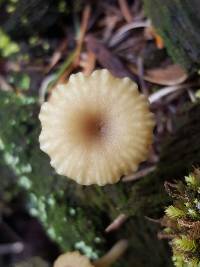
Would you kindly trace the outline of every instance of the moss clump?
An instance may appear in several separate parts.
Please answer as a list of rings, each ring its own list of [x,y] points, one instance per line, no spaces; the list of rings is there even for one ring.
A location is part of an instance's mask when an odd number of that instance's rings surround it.
[[[200,266],[200,169],[195,169],[193,173],[186,177],[185,178],[185,182],[178,182],[175,184],[171,184],[167,183],[166,187],[169,193],[172,197],[174,201],[173,205],[166,208],[165,212],[166,214],[162,220],[162,223],[165,227],[163,234],[168,237],[172,239],[171,244],[173,252],[173,259],[175,266],[180,267],[196,267]]]
[[[38,106],[34,98],[0,91],[0,107],[1,105],[0,120],[1,127],[0,130],[0,163],[9,167],[17,181],[18,187],[27,192],[27,208],[31,214],[37,217],[42,223],[46,229],[49,236],[59,244],[63,250],[73,250],[78,246],[81,251],[91,258],[97,258],[99,253],[104,253],[102,246],[104,239],[101,234],[105,226],[95,222],[99,221],[99,213],[86,206],[83,205],[76,193],[78,189],[74,183],[61,176],[57,176],[50,166],[48,157],[39,149],[38,138],[40,130],[40,126],[38,118]],[[6,172],[4,177],[1,178],[1,184],[9,179],[6,176],[11,174]],[[100,241],[96,243],[97,237]]]

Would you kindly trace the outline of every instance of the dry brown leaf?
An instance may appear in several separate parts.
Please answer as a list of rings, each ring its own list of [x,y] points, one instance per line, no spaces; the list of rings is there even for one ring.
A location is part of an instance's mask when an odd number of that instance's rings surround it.
[[[97,60],[101,65],[102,66],[107,69],[115,76],[120,78],[124,77],[128,77],[134,80],[135,80],[135,77],[134,76],[126,67],[120,60],[120,59],[107,49],[106,46],[93,36],[91,35],[89,35],[85,38],[87,50],[93,52],[95,55]]]
[[[146,71],[146,75],[145,75],[148,79],[151,82],[163,85],[167,85],[170,86],[179,84],[184,82],[188,77],[188,75],[185,70],[184,70],[178,65],[177,65],[173,64],[175,65],[170,65],[164,68],[157,68]]]
[[[145,71],[143,79],[149,82],[161,85],[169,86],[173,86],[178,85],[184,82],[188,77],[188,75],[184,69],[182,69],[179,65],[173,64],[175,65],[169,65],[166,67],[161,67],[148,70]],[[138,75],[138,71],[136,67],[135,67],[131,64],[129,64],[129,67],[132,72],[136,75]]]

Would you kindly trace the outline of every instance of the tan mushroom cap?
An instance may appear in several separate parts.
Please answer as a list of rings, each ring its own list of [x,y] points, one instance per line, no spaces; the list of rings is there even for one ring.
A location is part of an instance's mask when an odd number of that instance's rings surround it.
[[[128,78],[119,79],[113,76],[106,70],[97,70],[87,77],[80,73],[75,74],[71,76],[68,83],[64,85],[59,85],[53,92],[49,100],[42,105],[39,117],[42,125],[42,130],[39,139],[41,149],[49,155],[51,159],[51,164],[59,174],[67,176],[80,184],[85,185],[95,184],[102,185],[116,183],[122,175],[126,175],[137,170],[139,163],[145,160],[148,156],[149,148],[152,143],[154,123],[154,116],[149,110],[149,104],[147,98],[138,92],[137,85]]]
[[[94,267],[90,262],[88,258],[86,256],[82,255],[77,251],[75,252],[68,252],[59,256],[55,262],[53,267]]]

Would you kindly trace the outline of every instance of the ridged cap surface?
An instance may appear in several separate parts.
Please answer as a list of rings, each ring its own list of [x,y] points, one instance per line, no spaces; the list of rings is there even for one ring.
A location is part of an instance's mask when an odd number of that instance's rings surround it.
[[[94,267],[90,262],[88,258],[86,256],[82,255],[78,252],[67,252],[67,253],[60,255],[54,263],[54,266],[52,267]]]
[[[147,159],[150,146],[152,142],[154,124],[154,116],[149,110],[149,104],[147,98],[138,92],[137,85],[128,78],[119,79],[114,77],[106,70],[96,70],[91,75],[86,77],[82,73],[72,74],[67,84],[58,86],[53,92],[49,100],[42,105],[39,117],[42,125],[42,130],[39,139],[41,149],[48,154],[51,160],[51,164],[60,175],[64,175],[74,180],[78,183],[84,185],[96,184],[100,185],[111,184],[119,181],[120,177],[131,173],[137,170],[139,163]]]

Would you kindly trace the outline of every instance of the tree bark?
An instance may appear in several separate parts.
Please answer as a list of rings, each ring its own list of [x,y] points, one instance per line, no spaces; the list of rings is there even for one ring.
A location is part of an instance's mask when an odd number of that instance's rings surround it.
[[[200,17],[198,16],[198,12],[200,9],[200,2],[197,0],[173,0],[175,1],[167,0],[143,0],[147,16],[150,17],[159,34],[163,37],[164,41],[169,53],[175,62],[178,63],[190,71],[195,71],[199,69],[200,64],[199,60],[200,56],[200,52],[199,48],[200,44],[200,35],[199,31],[200,23]]]

